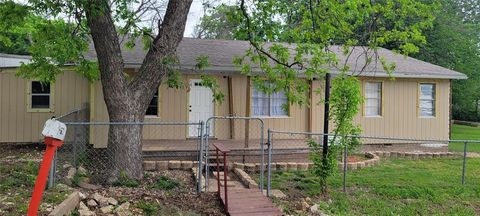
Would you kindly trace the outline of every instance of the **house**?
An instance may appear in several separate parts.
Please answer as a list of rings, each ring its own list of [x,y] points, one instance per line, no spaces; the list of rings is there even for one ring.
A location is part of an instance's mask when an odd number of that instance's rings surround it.
[[[177,50],[181,65],[182,79],[191,87],[180,89],[171,89],[162,84],[147,110],[145,122],[176,121],[205,121],[208,116],[258,116],[265,122],[265,128],[288,131],[323,132],[323,105],[316,105],[324,96],[310,93],[311,107],[291,105],[288,112],[279,108],[287,100],[281,92],[269,97],[258,91],[250,84],[250,78],[240,74],[239,70],[232,62],[233,57],[242,55],[249,46],[248,42],[242,41],[212,40],[184,38]],[[360,112],[354,120],[362,126],[364,135],[376,136],[447,140],[450,133],[451,80],[467,78],[463,74],[415,59],[398,55],[386,49],[379,49],[378,53],[389,62],[393,62],[397,65],[391,80],[381,66],[372,64],[360,76],[362,90],[365,100]],[[65,73],[59,75],[56,82],[44,87],[37,81],[21,79],[15,76],[15,70],[21,61],[28,62],[30,57],[11,55],[0,55],[0,143],[14,143],[37,142],[41,140],[40,131],[46,119],[66,113],[87,103],[90,111],[90,121],[108,121],[108,116],[102,94],[101,82],[90,83],[75,72],[65,69]],[[200,74],[192,69],[196,63],[196,58],[201,55],[208,55],[211,66],[202,72],[215,76],[225,96],[225,101],[220,104],[212,102],[212,93],[200,84]],[[197,128],[189,127],[173,132],[146,127],[142,136],[147,140],[168,139],[184,140],[197,135]],[[211,135],[218,139],[243,139],[245,135],[245,124],[223,121],[212,127]],[[141,47],[137,47],[132,50],[123,50],[126,72],[133,73],[140,67],[145,53]],[[99,147],[105,146],[107,137],[105,129],[90,129],[90,142]],[[324,80],[317,79],[311,82],[311,88],[315,89],[323,86]],[[86,57],[94,59],[96,55],[92,45]],[[348,62],[353,69],[356,63],[352,60]],[[372,140],[372,143],[386,141]]]

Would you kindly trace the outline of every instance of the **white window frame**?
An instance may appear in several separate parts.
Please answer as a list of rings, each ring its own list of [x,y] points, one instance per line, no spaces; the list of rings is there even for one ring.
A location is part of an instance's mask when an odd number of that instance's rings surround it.
[[[289,112],[289,108],[287,111],[283,110],[286,114],[272,114],[274,106],[273,108],[272,104],[276,103],[273,101],[277,98],[273,95],[276,93],[273,93],[269,95],[257,89],[256,87],[252,86],[251,97],[251,112],[253,117],[259,117],[276,118],[280,118],[289,117],[290,113]],[[267,98],[268,99],[268,103],[267,105],[268,109],[268,113],[264,115],[259,115],[255,114],[255,93],[260,94],[261,94],[263,98]],[[289,106],[288,101],[284,92],[282,99],[283,101],[284,99],[287,104],[287,106]]]
[[[382,117],[383,115],[384,103],[383,105],[384,89],[384,83],[381,81],[366,81],[364,85],[364,95],[365,99],[364,106],[364,112],[363,112],[365,117]],[[378,101],[378,105],[377,110],[378,108],[378,114],[374,115],[370,114],[367,113],[368,102],[366,102],[370,99],[371,100],[376,100]],[[369,85],[372,84],[378,85],[379,94],[378,97],[375,97],[369,98],[367,93],[368,85]]]
[[[27,112],[54,112],[55,105],[54,102],[55,94],[54,96],[55,89],[55,85],[51,81],[50,86],[50,92],[49,94],[43,93],[33,93],[32,90],[32,83],[35,82],[41,82],[37,80],[28,80],[26,86],[27,84],[27,100],[26,98],[27,104]],[[49,97],[49,107],[47,108],[33,108],[32,99],[33,96],[45,96],[48,95]]]
[[[417,104],[418,104],[417,108],[418,108],[417,112],[419,117],[424,118],[432,118],[436,117],[437,111],[437,85],[436,83],[424,82],[420,82],[418,86],[418,95]],[[422,101],[430,101],[432,105],[432,114],[430,115],[424,115],[422,111],[423,107],[422,106]],[[422,98],[422,86],[425,85],[433,86],[432,91],[431,99],[426,98]]]

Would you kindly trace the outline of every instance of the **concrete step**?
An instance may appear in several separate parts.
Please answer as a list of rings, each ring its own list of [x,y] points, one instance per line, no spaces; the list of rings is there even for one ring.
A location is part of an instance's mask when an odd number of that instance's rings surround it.
[[[213,172],[213,173],[216,179],[217,178],[219,174],[220,176],[220,180],[223,181],[224,177],[224,172],[218,172],[220,173],[216,172]],[[227,175],[227,181],[231,180],[230,179],[229,175],[228,177]]]
[[[234,181],[227,181],[227,187],[231,188],[229,187],[235,187],[236,185]],[[221,179],[220,183],[220,187],[221,185],[223,188],[224,184],[224,183]]]
[[[209,167],[216,167],[217,165],[217,163],[209,163],[209,165],[208,163]],[[223,169],[223,163],[219,163],[219,167]]]

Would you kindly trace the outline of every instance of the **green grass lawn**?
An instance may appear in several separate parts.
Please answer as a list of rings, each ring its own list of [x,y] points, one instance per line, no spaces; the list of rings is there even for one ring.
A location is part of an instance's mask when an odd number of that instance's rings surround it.
[[[366,168],[361,170],[349,172],[347,179],[347,194],[341,193],[342,183],[342,175],[337,175],[332,177],[329,182],[330,193],[327,199],[319,194],[319,185],[309,172],[302,171],[292,172],[277,172],[272,175],[272,188],[281,190],[289,196],[287,200],[275,200],[275,202],[285,210],[287,214],[302,214],[295,211],[295,207],[302,198],[311,197],[314,203],[319,203],[321,210],[330,215],[480,215],[480,159],[468,158],[466,184],[461,186],[461,175],[462,159],[399,160],[384,160],[380,166]]]
[[[451,129],[452,129],[452,139],[469,140],[480,140],[480,127],[474,127],[462,125],[458,125],[454,124]],[[452,151],[463,152],[464,147],[464,143],[450,143],[449,148]],[[467,149],[470,152],[480,152],[480,143],[478,144],[468,144]]]

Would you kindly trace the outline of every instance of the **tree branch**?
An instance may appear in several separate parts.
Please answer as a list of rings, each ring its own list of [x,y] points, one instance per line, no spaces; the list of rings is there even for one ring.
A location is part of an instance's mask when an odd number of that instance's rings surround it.
[[[127,102],[129,98],[129,92],[127,86],[127,81],[124,75],[124,63],[122,58],[120,45],[114,22],[111,16],[111,11],[107,0],[90,0],[88,5],[85,6],[87,21],[95,48],[99,66],[105,101],[110,114],[119,114],[119,116],[110,116],[113,122],[116,118],[120,118],[121,112],[111,112],[109,111],[115,108],[113,107],[127,109]]]
[[[191,6],[192,0],[170,0],[167,7],[163,22],[159,20],[159,29],[158,34],[153,41],[152,44],[139,70],[139,73],[130,84],[130,87],[133,91],[138,103],[146,109],[149,100],[152,98],[156,88],[160,85],[161,81],[172,65],[166,63],[169,58],[174,58],[176,53],[177,48],[182,39],[190,6]],[[149,89],[146,95],[145,93],[145,89]]]
[[[297,65],[301,68],[303,68],[303,65],[299,62],[296,61],[292,63],[286,63],[279,60],[263,49],[258,43],[253,40],[253,33],[251,29],[251,21],[245,7],[245,0],[241,0],[240,8],[241,8],[242,13],[246,20],[247,25],[248,39],[249,42],[259,53],[264,55],[275,62],[276,63],[285,67],[292,68],[292,67]]]

